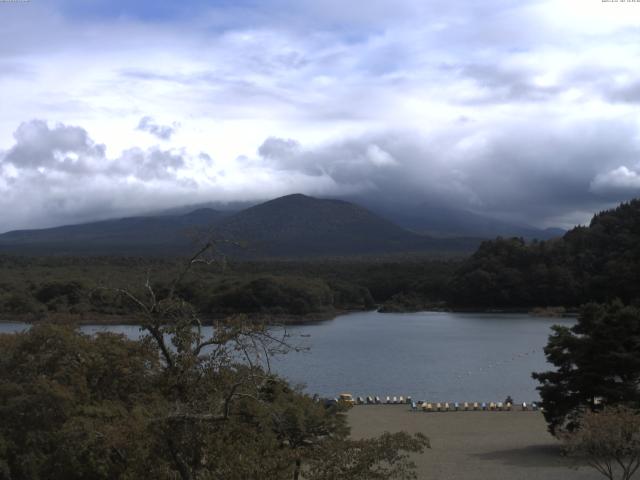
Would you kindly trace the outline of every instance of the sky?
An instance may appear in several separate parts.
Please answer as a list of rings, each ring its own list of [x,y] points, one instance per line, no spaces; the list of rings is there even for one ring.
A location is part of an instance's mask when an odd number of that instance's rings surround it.
[[[345,197],[398,205],[445,205],[540,227],[567,227],[588,221],[595,212],[640,195],[640,2],[591,0],[498,0],[445,2],[429,0],[235,0],[203,1],[58,0],[0,1],[0,231],[35,228],[114,217],[202,202],[258,201],[296,192],[322,197]]]

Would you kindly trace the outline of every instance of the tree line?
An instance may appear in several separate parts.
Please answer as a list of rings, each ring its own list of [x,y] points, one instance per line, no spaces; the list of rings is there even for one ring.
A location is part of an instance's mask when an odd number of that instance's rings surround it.
[[[213,264],[196,264],[189,278],[181,284],[179,293],[205,316],[216,317],[238,313],[300,317],[319,315],[332,315],[341,311],[374,309],[376,305],[391,304],[408,295],[413,300],[408,308],[442,301],[444,288],[452,273],[459,264],[457,260],[444,260],[416,257],[398,259],[329,259],[321,261],[276,261],[248,262],[224,261],[223,265]],[[135,305],[113,293],[108,287],[128,288],[138,292],[148,275],[157,291],[165,291],[180,266],[179,260],[167,259],[105,257],[78,258],[70,257],[18,257],[0,256],[0,315],[28,320],[53,319],[108,321],[110,317],[123,318],[135,314]]]

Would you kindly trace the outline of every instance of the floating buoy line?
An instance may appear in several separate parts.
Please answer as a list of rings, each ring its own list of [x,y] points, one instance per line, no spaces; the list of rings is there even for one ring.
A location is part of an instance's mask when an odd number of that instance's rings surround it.
[[[533,349],[531,350],[511,355],[511,357],[506,359],[493,362],[491,362],[478,369],[455,373],[453,376],[456,380],[462,380],[472,376],[481,375],[488,373],[493,369],[503,367],[527,357],[531,356],[542,350],[540,349]]]

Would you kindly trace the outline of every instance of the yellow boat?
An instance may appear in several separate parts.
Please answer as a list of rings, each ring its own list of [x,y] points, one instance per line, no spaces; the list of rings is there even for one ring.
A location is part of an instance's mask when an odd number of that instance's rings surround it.
[[[353,399],[353,395],[349,393],[343,393],[339,394],[338,402],[344,404],[351,406],[355,405],[355,400]]]

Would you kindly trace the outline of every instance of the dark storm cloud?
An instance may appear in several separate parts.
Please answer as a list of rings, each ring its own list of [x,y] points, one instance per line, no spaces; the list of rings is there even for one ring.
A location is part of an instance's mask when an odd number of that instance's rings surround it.
[[[141,118],[139,123],[137,127],[138,130],[145,131],[149,133],[162,140],[169,140],[175,132],[178,126],[175,122],[172,126],[166,125],[161,125],[156,122],[151,116],[145,116]]]
[[[258,200],[301,190],[318,196],[356,198],[369,205],[391,204],[413,206],[426,202],[473,210],[502,218],[543,225],[584,221],[588,213],[640,193],[640,150],[633,140],[639,131],[634,122],[619,120],[575,120],[571,122],[535,118],[523,118],[499,129],[471,121],[459,122],[456,128],[437,129],[430,134],[401,130],[362,135],[311,147],[290,138],[268,137],[259,148],[257,157],[240,160],[223,175],[213,174],[225,179],[225,191],[235,199]],[[219,200],[220,190],[215,184],[202,182],[208,178],[205,172],[215,164],[205,151],[191,156],[181,149],[131,148],[112,158],[106,155],[104,146],[95,142],[82,127],[59,124],[49,126],[45,121],[35,120],[20,125],[15,133],[15,145],[0,155],[0,188],[5,225],[55,224],[70,219],[81,220],[99,218],[182,203],[197,203],[198,199]]]
[[[231,198],[235,200],[263,199],[297,191],[322,196],[360,196],[363,200],[415,204],[429,200],[532,223],[570,222],[611,203],[638,194],[639,142],[637,105],[639,98],[637,25],[598,0],[574,2],[496,0],[448,2],[433,0],[321,0],[306,3],[294,0],[149,2],[53,0],[7,11],[0,37],[0,78],[7,91],[0,114],[0,204],[5,226],[40,226],[65,219],[90,219],[164,205]],[[66,121],[68,125],[25,122],[12,134],[23,117]],[[165,118],[182,121],[179,136]],[[141,148],[137,143],[157,140],[162,147]],[[133,128],[154,136],[145,138]]]
[[[370,203],[385,201],[415,205],[426,201],[479,211],[504,218],[541,224],[546,219],[566,217],[576,218],[611,202],[625,200],[640,193],[640,177],[636,171],[623,165],[636,165],[640,159],[640,152],[633,139],[638,130],[632,122],[616,121],[576,121],[568,125],[557,122],[538,123],[532,119],[522,119],[500,129],[479,131],[464,123],[458,133],[446,132],[426,138],[404,132],[371,135],[307,150],[293,140],[269,138],[259,149],[263,162],[271,168],[313,175],[328,175],[336,184],[338,189],[356,187],[360,197]]]

